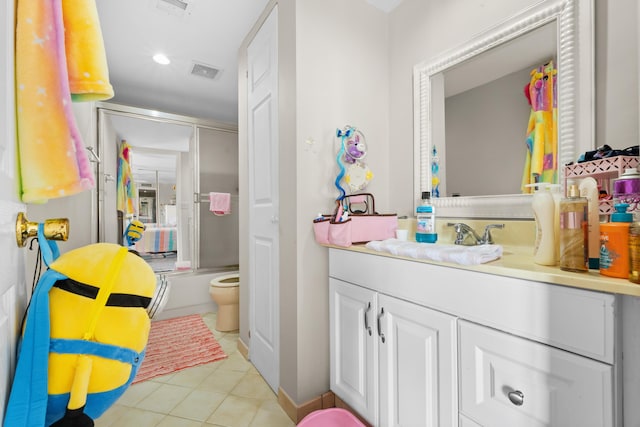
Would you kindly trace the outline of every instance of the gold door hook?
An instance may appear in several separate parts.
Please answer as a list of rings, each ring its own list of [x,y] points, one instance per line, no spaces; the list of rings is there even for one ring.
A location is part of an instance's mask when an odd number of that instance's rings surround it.
[[[44,221],[44,237],[50,240],[65,241],[68,239],[69,231],[69,222],[67,218],[57,218],[53,219],[48,219]],[[16,240],[19,247],[25,247],[28,237],[36,237],[38,232],[38,222],[29,222],[23,212],[19,212],[17,217],[16,224]]]

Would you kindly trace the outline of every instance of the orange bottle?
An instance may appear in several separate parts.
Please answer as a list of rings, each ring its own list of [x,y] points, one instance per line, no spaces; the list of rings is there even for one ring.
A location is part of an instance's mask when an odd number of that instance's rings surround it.
[[[629,278],[629,229],[630,225],[633,220],[633,215],[626,212],[629,204],[623,203],[619,203],[614,206],[616,212],[611,215],[611,222],[600,224],[600,263],[599,268],[600,274],[612,277],[625,278]]]

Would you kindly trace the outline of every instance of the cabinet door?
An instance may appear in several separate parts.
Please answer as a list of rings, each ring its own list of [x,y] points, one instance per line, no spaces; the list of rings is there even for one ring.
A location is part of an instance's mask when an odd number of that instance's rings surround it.
[[[376,293],[367,289],[334,279],[330,279],[330,386],[332,391],[368,421],[374,425],[378,425],[378,412],[377,367],[378,361],[375,336]]]
[[[500,427],[556,426],[569,427],[605,427],[613,425],[612,376],[612,366],[551,347],[468,322],[460,321],[460,411],[483,426]]]
[[[380,365],[380,426],[425,427],[454,426],[458,423],[457,392],[455,337],[455,317],[381,294],[378,297],[378,313],[380,328],[378,342]]]

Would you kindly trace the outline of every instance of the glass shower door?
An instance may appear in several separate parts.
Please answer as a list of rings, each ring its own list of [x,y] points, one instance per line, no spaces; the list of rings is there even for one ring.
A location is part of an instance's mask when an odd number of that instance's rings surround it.
[[[195,239],[199,249],[199,262],[197,268],[202,269],[217,269],[225,267],[237,268],[239,259],[238,170],[238,143],[237,132],[210,128],[198,127],[197,132],[198,145],[197,156],[198,189],[194,200],[198,214],[199,227],[196,227],[196,234]],[[222,215],[210,211],[210,193],[221,193],[230,195],[230,213]]]

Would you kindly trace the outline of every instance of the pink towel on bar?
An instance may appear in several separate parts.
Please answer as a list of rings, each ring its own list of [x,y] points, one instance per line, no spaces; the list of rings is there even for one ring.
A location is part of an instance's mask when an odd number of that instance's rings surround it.
[[[210,202],[210,211],[217,215],[226,215],[231,213],[231,195],[228,193],[222,193],[210,192],[209,194]]]

